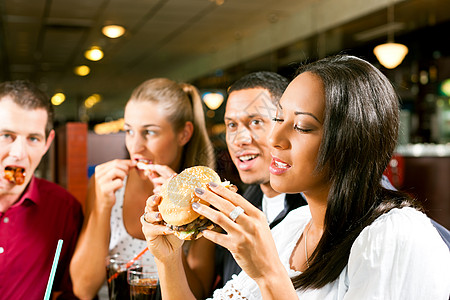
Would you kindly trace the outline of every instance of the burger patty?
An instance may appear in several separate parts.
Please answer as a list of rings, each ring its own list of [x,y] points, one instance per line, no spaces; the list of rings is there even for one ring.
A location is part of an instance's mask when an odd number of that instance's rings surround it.
[[[206,229],[211,225],[213,224],[210,220],[202,216],[199,217],[193,221],[187,224],[178,226],[167,224],[165,225],[175,231],[191,231],[196,230],[200,232]]]

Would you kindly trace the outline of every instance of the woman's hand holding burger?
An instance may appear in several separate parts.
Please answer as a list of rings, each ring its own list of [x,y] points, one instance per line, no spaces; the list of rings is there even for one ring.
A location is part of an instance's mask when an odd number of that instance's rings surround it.
[[[202,235],[209,240],[226,248],[232,253],[237,262],[246,273],[256,281],[265,277],[274,275],[285,271],[281,263],[275,264],[273,259],[278,257],[278,253],[270,231],[266,217],[262,211],[255,207],[243,197],[236,193],[219,184],[213,182],[209,184],[207,189],[195,189],[196,196],[217,209],[214,209],[206,205],[195,203],[192,206],[195,211],[207,218],[224,229],[226,233],[220,233],[210,230],[205,230]]]
[[[167,258],[176,253],[178,249],[180,249],[184,241],[173,235],[173,230],[165,226],[160,213],[159,214],[158,206],[163,198],[159,195],[153,195],[147,199],[144,215],[141,217],[142,229],[147,241],[147,245],[150,251],[158,260],[162,261]]]

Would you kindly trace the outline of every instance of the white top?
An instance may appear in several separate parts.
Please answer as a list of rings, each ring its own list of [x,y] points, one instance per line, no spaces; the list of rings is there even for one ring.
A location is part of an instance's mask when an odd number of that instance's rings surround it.
[[[125,178],[123,187],[116,191],[115,195],[116,197],[116,201],[112,209],[110,223],[111,232],[109,248],[109,256],[118,253],[122,257],[128,261],[132,259],[144,249],[147,247],[146,241],[138,239],[133,237],[127,232],[123,222],[123,205],[125,189],[127,178]],[[143,264],[154,266],[155,271],[157,268],[153,255],[148,251],[140,258]],[[100,300],[109,299],[107,286],[105,281],[98,294]],[[142,209],[144,213],[144,206]]]
[[[280,212],[284,210],[284,206],[285,198],[286,194],[283,193],[271,198],[266,196],[267,195],[263,194],[262,205],[262,210],[266,216],[267,219],[269,224],[278,216]]]
[[[132,237],[126,230],[123,220],[123,205],[125,189],[127,178],[125,178],[123,187],[116,191],[115,195],[116,197],[116,201],[112,209],[110,223],[111,232],[109,248],[109,253],[110,255],[118,253],[121,256],[127,260],[130,260],[147,247],[146,241]],[[142,263],[156,266],[153,255],[148,250],[142,257]],[[142,207],[142,212],[144,212],[144,207]]]
[[[448,300],[450,292],[450,252],[438,233],[426,215],[411,208],[394,209],[380,217],[362,231],[352,246],[348,264],[336,280],[317,290],[297,291],[298,298],[303,300],[314,299],[326,300],[357,299],[437,299]],[[288,271],[290,278],[301,273],[290,269],[289,260],[293,250],[311,216],[308,206],[303,206],[289,213],[287,217],[277,226],[271,230],[278,250],[281,261]],[[235,275],[223,288],[214,292],[213,299],[262,299],[258,285],[243,270],[239,275]]]

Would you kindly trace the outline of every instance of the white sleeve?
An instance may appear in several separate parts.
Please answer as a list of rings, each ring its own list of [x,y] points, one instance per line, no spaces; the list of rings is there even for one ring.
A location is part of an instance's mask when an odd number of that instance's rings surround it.
[[[343,299],[436,299],[448,300],[450,292],[450,253],[447,247],[427,217],[411,208],[395,209],[377,219],[374,223],[364,229],[355,241],[351,250],[348,266],[348,290]]]

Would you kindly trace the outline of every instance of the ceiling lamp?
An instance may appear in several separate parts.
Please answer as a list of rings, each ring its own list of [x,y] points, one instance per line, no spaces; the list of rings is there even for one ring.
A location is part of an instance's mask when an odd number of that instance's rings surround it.
[[[408,48],[405,45],[397,43],[387,43],[376,46],[373,51],[380,63],[385,67],[389,69],[393,69],[400,65],[404,58],[408,52]]]
[[[93,46],[84,53],[86,58],[92,61],[98,61],[102,59],[104,55],[103,52],[100,47],[96,46]]]
[[[208,92],[203,95],[203,100],[208,108],[211,110],[215,110],[220,107],[224,100],[224,97],[222,93],[218,92]]]
[[[98,94],[93,94],[87,98],[84,102],[84,106],[89,109],[90,108],[91,108],[96,104],[101,101],[101,96]]]
[[[51,99],[51,103],[56,106],[57,106],[63,103],[64,102],[66,97],[65,96],[63,93],[59,92],[59,93],[54,94]]]
[[[81,65],[74,68],[74,73],[79,76],[87,76],[90,72],[90,68],[88,66],[84,65]]]
[[[117,38],[121,36],[125,33],[125,29],[123,26],[117,25],[107,25],[102,28],[102,33],[106,36],[110,38]]]
[[[400,65],[403,60],[408,53],[408,49],[405,45],[394,42],[394,26],[392,26],[394,22],[394,6],[391,2],[388,6],[388,42],[377,46],[373,50],[375,55],[381,64],[388,69],[392,69]]]

